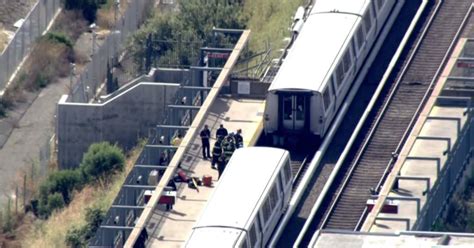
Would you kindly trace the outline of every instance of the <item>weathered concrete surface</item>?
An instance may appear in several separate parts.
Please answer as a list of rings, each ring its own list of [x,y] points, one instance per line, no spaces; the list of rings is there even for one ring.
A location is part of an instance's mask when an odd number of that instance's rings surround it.
[[[58,105],[58,125],[57,129],[58,141],[58,160],[60,168],[75,168],[80,162],[84,153],[92,143],[103,141],[107,141],[118,144],[125,149],[130,149],[135,145],[137,140],[148,136],[149,128],[159,124],[164,115],[165,106],[171,103],[179,87],[179,84],[155,83],[139,83],[118,94],[107,102],[100,104],[94,104],[72,103],[66,102],[66,95],[62,98]]]
[[[0,150],[0,204],[5,203],[6,199],[6,195],[11,195],[15,181],[15,176],[20,172],[22,168],[29,168],[33,163],[40,164],[40,149],[47,149],[48,142],[54,133],[54,116],[56,108],[55,104],[59,99],[61,95],[67,92],[66,87],[69,81],[66,78],[56,83],[50,85],[41,91],[38,96],[21,118],[20,120],[15,120],[14,129],[4,145]],[[0,129],[1,132],[9,132],[9,127],[6,126]],[[44,158],[46,164],[49,158]],[[44,171],[47,168],[39,168]]]

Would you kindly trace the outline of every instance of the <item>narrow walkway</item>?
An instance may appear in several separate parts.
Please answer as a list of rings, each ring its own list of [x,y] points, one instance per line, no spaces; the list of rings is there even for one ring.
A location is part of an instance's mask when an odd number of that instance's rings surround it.
[[[205,207],[208,199],[217,185],[217,171],[212,169],[209,160],[202,160],[201,142],[199,136],[192,143],[191,148],[185,155],[181,166],[186,170],[190,176],[202,177],[204,175],[211,175],[213,179],[214,187],[199,187],[199,191],[189,188],[184,184],[179,185],[178,199],[172,211],[165,211],[163,206],[159,206],[154,210],[153,215],[147,225],[147,230],[150,235],[148,246],[153,247],[182,247],[199,217],[201,212]],[[210,110],[205,122],[211,130],[211,150],[215,140],[215,133],[221,123],[227,128],[229,132],[235,132],[238,128],[242,129],[244,141],[244,146],[249,146],[254,145],[262,129],[262,115],[264,108],[264,100],[227,98],[221,97],[216,99]]]

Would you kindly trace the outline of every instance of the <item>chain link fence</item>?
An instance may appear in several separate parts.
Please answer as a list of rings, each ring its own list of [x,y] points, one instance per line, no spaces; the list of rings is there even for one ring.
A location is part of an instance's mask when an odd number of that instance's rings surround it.
[[[92,60],[87,66],[83,73],[78,78],[70,94],[69,102],[80,102],[85,103],[95,96],[101,84],[105,80],[107,73],[107,64],[111,65],[117,59],[125,44],[129,35],[137,30],[146,17],[146,15],[149,11],[154,6],[155,0],[135,0],[128,3],[127,9],[123,15],[118,18],[115,29],[106,38],[103,43],[98,49],[94,49],[96,52],[92,55]]]
[[[28,14],[20,28],[16,32],[13,38],[0,56],[0,90],[4,89],[7,83],[25,57],[30,51],[36,39],[42,35],[42,34],[47,28],[49,24],[53,19],[60,7],[60,0],[39,0]]]

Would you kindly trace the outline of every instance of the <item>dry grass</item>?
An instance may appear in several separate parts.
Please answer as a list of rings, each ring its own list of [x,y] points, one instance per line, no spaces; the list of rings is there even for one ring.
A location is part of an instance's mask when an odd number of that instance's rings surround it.
[[[66,10],[62,10],[61,14],[59,15],[58,19],[52,29],[54,31],[65,33],[70,39],[74,42],[79,38],[81,34],[88,31],[88,23],[83,17],[82,13],[79,11]]]
[[[80,192],[76,193],[73,200],[68,207],[59,212],[53,213],[51,217],[46,221],[37,220],[32,226],[32,228],[24,231],[24,238],[21,239],[22,247],[66,247],[65,238],[68,230],[76,226],[81,226],[85,224],[85,209],[92,207],[99,207],[103,209],[108,209],[118,193],[127,175],[133,167],[134,163],[138,157],[143,147],[143,141],[138,147],[131,152],[127,161],[125,171],[116,175],[110,185],[106,186],[99,182],[94,186],[89,186],[85,188]]]
[[[0,27],[0,54],[1,54],[8,44],[8,35],[4,32],[3,28]]]
[[[96,22],[99,27],[103,29],[109,29],[109,30],[113,29],[114,25],[115,16],[114,12],[114,8],[113,7],[111,8],[102,8],[98,10],[97,14],[97,18]]]
[[[69,75],[69,62],[75,60],[73,50],[63,44],[40,38],[35,45],[30,55],[17,76],[7,90],[3,99],[9,109],[13,108],[15,104],[26,100],[24,90],[35,91],[54,81],[59,77],[64,77]],[[52,31],[65,34],[70,40],[74,44],[81,34],[87,30],[88,26],[81,13],[76,11],[69,11],[63,10],[54,25]],[[0,32],[0,49],[2,45],[2,32]]]
[[[291,35],[288,30],[292,21],[292,17],[295,13],[298,7],[304,4],[305,0],[253,0],[251,1],[245,1],[244,12],[249,19],[247,24],[248,28],[252,30],[252,36],[249,49],[255,52],[261,51],[267,42],[274,50],[278,50],[279,48],[283,48],[284,45],[283,38]]]
[[[39,89],[54,81],[59,77],[66,77],[69,73],[69,63],[73,60],[72,55],[73,57],[72,49],[61,43],[52,42],[44,39],[40,39],[33,50],[30,57],[22,68],[21,74],[28,75],[25,77],[19,77],[18,83],[31,92]]]
[[[108,0],[107,3],[100,8],[97,13],[97,18],[96,22],[99,27],[103,29],[107,29],[112,30],[115,25],[114,26],[115,14],[115,9],[114,2],[116,2],[112,0]],[[119,9],[119,13],[117,13],[117,18],[120,19],[124,14],[128,6],[128,1],[121,1]]]

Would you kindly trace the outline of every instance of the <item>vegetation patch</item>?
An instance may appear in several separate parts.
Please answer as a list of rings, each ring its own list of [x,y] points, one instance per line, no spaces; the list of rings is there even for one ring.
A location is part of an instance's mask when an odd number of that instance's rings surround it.
[[[64,33],[60,32],[53,31],[48,33],[47,33],[44,38],[49,41],[53,42],[54,43],[63,44],[70,48],[73,48],[73,44],[74,45],[70,38]]]
[[[8,44],[8,36],[0,26],[0,55],[4,49],[5,49]]]
[[[284,47],[286,43],[283,39],[290,36],[289,28],[293,22],[292,18],[299,6],[305,6],[307,0],[253,0],[251,1],[245,1],[243,13],[246,15],[247,19],[246,27],[252,31],[252,37],[249,46],[251,52],[256,53],[263,50],[268,46],[272,48],[274,52],[272,54],[273,58],[279,56],[277,50]]]
[[[454,195],[450,202],[445,216],[438,220],[435,224],[433,228],[434,231],[449,232],[463,232],[474,233],[474,171],[467,183],[464,190]]]
[[[142,141],[137,147],[130,152],[124,170],[111,175],[107,182],[102,180],[95,180],[93,184],[85,185],[82,190],[74,192],[74,197],[68,205],[63,209],[52,213],[50,217],[46,220],[36,220],[29,230],[25,231],[25,238],[21,240],[21,247],[85,247],[101,222],[105,213],[110,207],[112,203],[119,191],[127,175],[131,170],[145,143]]]
[[[242,12],[243,7],[242,3],[236,2],[231,4],[223,3],[217,1],[195,0],[188,0],[186,1],[180,1],[180,12],[165,13],[160,11],[155,12],[154,15],[132,38],[129,50],[137,66],[137,71],[142,73],[148,70],[152,62],[165,61],[169,65],[179,65],[186,66],[194,63],[198,56],[200,47],[206,44],[214,43],[217,37],[209,35],[214,27],[237,29],[245,28],[245,18]]]
[[[70,73],[70,63],[75,62],[76,58],[73,48],[74,44],[81,34],[87,30],[87,21],[84,20],[81,13],[77,11],[63,11],[59,16],[51,31],[37,40],[30,55],[22,67],[18,75],[6,91],[0,103],[0,117],[4,117],[8,115],[8,111],[12,109],[16,103],[26,101],[24,90],[31,92],[35,92],[46,87],[60,77],[67,77]]]
[[[123,171],[125,158],[121,149],[114,145],[112,145],[107,142],[92,144],[85,155],[79,168],[72,170],[63,170],[52,172],[44,182],[40,186],[38,199],[31,200],[31,208],[36,216],[46,220],[55,210],[59,210],[70,203],[73,197],[73,192],[81,190],[85,184],[101,181],[108,182],[112,175],[119,171]]]
[[[230,3],[222,3],[218,1],[195,0],[179,1],[179,13],[157,11],[147,24],[134,35],[129,49],[137,67],[135,69],[139,74],[147,71],[151,64],[181,65],[186,66],[194,62],[198,56],[199,48],[204,45],[212,45],[216,40],[216,36],[210,36],[213,27],[236,29],[248,28],[252,30],[252,35],[249,54],[254,54],[270,47],[276,51],[285,45],[283,38],[291,35],[288,30],[292,22],[292,17],[296,11],[297,7],[303,5],[306,0],[268,0],[234,1]],[[276,58],[279,53],[275,52],[271,55]]]

